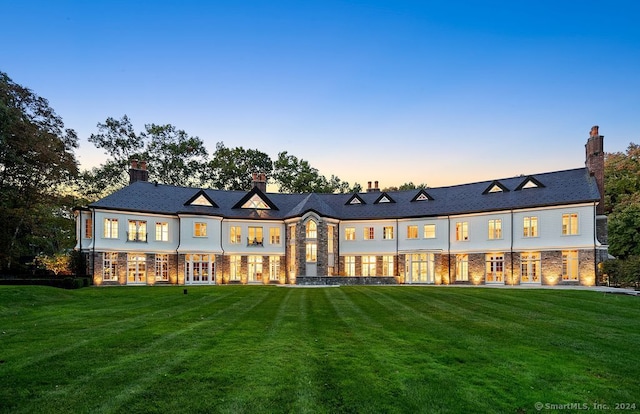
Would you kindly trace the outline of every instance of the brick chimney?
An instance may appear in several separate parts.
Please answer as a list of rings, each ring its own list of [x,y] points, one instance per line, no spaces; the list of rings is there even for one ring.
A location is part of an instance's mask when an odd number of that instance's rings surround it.
[[[257,188],[264,193],[266,193],[267,182],[266,175],[265,173],[253,173],[252,176],[252,187],[256,187]]]
[[[147,169],[147,161],[140,161],[135,159],[131,161],[131,165],[129,170],[129,174],[130,178],[129,184],[139,181],[148,181],[149,173]]]
[[[605,211],[604,207],[604,153],[603,140],[604,136],[600,135],[598,126],[593,126],[591,129],[589,138],[585,146],[586,154],[585,164],[591,175],[595,178],[600,194],[600,201],[596,209],[596,213],[599,215],[604,215]]]
[[[374,187],[372,187],[372,182],[370,181],[368,181],[368,185],[367,192],[380,192],[380,190],[378,186],[379,185],[378,181],[375,181],[374,183]]]

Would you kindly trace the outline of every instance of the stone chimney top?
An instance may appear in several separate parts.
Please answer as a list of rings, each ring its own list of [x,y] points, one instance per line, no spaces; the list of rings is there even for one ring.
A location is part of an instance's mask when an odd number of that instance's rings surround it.
[[[591,130],[590,131],[590,137],[595,137],[599,136],[599,126],[595,125],[597,126],[592,126]]]
[[[148,181],[149,173],[147,169],[147,161],[140,161],[136,159],[131,160],[131,165],[129,170],[129,174],[130,178],[129,184],[139,181]]]
[[[252,187],[256,187],[257,188],[264,193],[266,192],[267,181],[266,174],[264,173],[252,173]]]
[[[372,187],[372,182],[370,181],[368,181],[368,185],[367,192],[380,192],[380,190],[378,186],[379,185],[378,181],[375,181],[374,183],[374,187]]]

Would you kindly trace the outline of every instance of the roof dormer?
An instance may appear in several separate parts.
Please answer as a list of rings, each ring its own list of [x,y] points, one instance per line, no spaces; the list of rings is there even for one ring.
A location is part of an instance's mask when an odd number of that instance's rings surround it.
[[[482,194],[498,193],[505,192],[509,192],[510,190],[503,184],[499,181],[498,180],[494,180],[483,192]]]
[[[235,204],[232,208],[235,209],[249,209],[272,210],[278,210],[277,206],[257,187],[255,187],[250,191]]]
[[[204,190],[197,191],[197,193],[184,203],[185,206],[205,206],[218,208],[218,205],[208,196]]]
[[[523,189],[538,188],[544,188],[545,186],[538,180],[534,177],[532,176],[528,176],[516,187],[515,191],[518,191]]]
[[[420,190],[411,200],[411,202],[420,201],[431,201],[435,199],[424,190],[425,189],[420,189]]]
[[[356,193],[351,196],[345,204],[346,205],[363,205],[367,203]]]

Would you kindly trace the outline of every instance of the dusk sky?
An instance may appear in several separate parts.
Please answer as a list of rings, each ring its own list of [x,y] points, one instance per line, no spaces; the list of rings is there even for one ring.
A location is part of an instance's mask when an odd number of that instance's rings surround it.
[[[334,1],[330,0],[266,1],[58,1],[0,0],[2,27],[0,31],[0,70],[46,99],[69,128],[76,130],[82,142],[77,155],[83,169],[102,163],[105,156],[86,140],[106,118],[128,115],[138,132],[148,123],[170,124],[202,139],[211,153],[217,143],[261,150],[274,158],[283,150],[308,161],[324,175],[334,174],[352,184],[378,180],[382,188],[410,181],[434,187],[580,167],[584,166],[584,148],[591,126],[599,124],[607,152],[625,151],[630,142],[640,143],[640,1],[544,1]]]

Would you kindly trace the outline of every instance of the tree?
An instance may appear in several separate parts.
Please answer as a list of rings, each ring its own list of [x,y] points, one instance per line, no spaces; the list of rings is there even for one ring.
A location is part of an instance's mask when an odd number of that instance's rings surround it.
[[[321,175],[318,170],[312,167],[309,162],[291,155],[285,151],[278,154],[278,158],[274,163],[274,171],[273,176],[274,180],[279,187],[279,192],[292,193],[308,193],[312,192],[319,193],[347,192],[349,185],[347,182],[342,182],[337,176],[333,176],[328,181],[325,176]]]
[[[56,219],[53,206],[60,205],[61,195],[66,191],[78,172],[74,151],[78,146],[76,133],[71,129],[65,129],[63,121],[49,105],[48,101],[27,88],[13,82],[6,73],[0,71],[0,270],[14,269],[21,256],[32,256],[43,250],[50,250],[47,245],[52,234],[48,234],[43,223],[50,219]],[[65,223],[73,229],[73,221]]]
[[[267,154],[254,149],[245,150],[243,147],[227,148],[222,141],[216,144],[216,150],[212,158],[207,167],[207,181],[210,186],[214,188],[229,190],[240,190],[247,191],[251,189],[252,183],[252,173],[263,173],[269,176],[273,169],[273,163],[271,159]]]
[[[408,182],[403,184],[398,187],[393,186],[385,188],[381,191],[389,192],[390,191],[402,191],[418,189],[424,189],[428,188],[426,184],[424,183],[423,183],[416,185],[412,182]]]
[[[630,142],[626,152],[606,153],[605,158],[604,184],[605,190],[605,210],[607,214],[612,212],[617,205],[624,203],[630,195],[640,193],[640,146]]]

